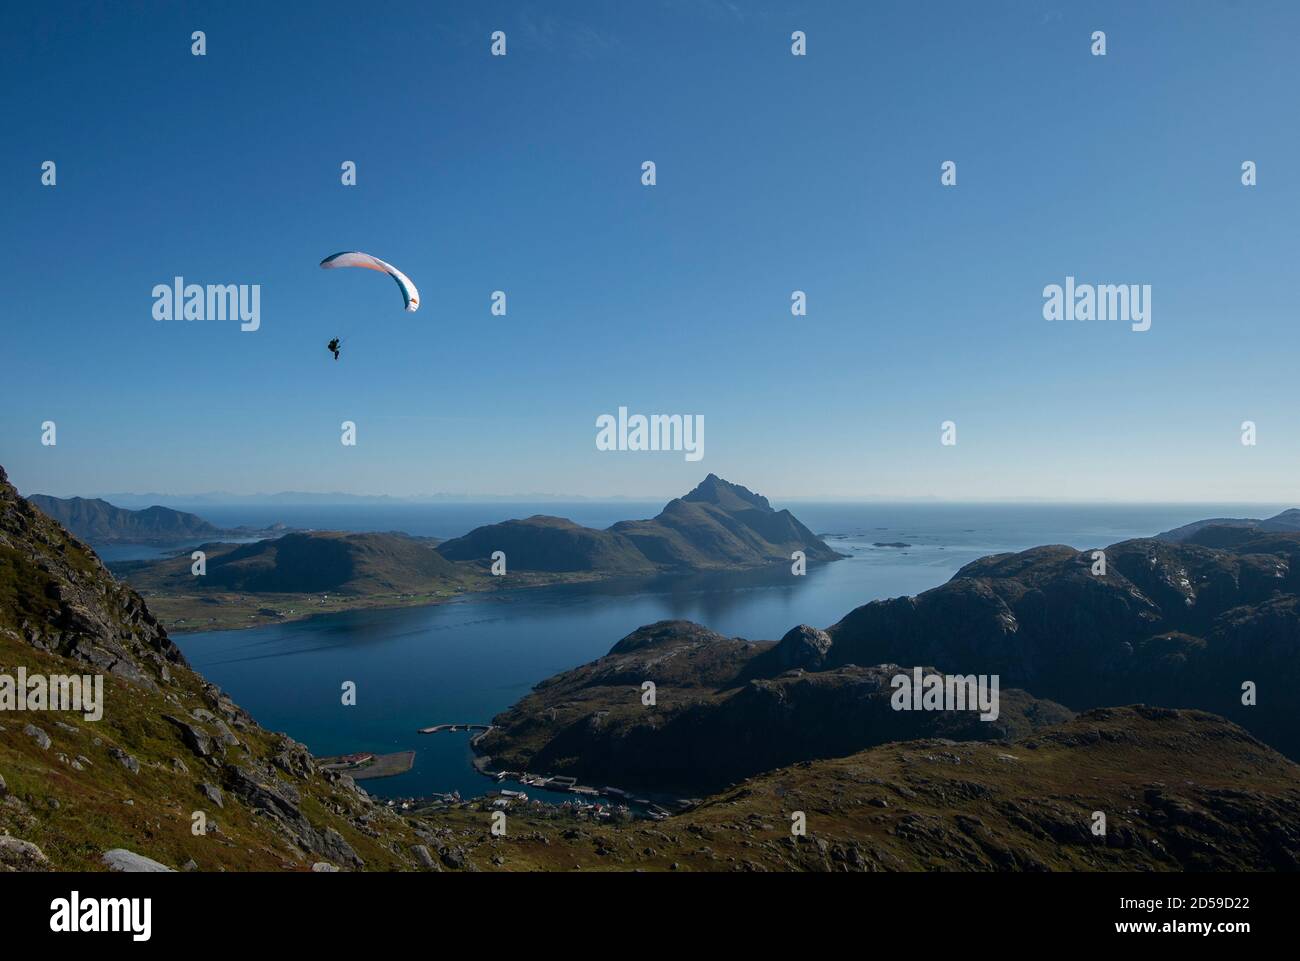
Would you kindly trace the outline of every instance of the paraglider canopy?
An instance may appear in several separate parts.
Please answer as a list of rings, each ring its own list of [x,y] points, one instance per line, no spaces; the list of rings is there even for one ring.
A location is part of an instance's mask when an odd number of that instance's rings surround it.
[[[387,274],[394,279],[403,295],[405,309],[409,312],[415,312],[419,306],[419,291],[407,276],[395,267],[380,259],[362,252],[351,251],[333,254],[321,261],[320,266],[325,269],[348,267],[359,267],[379,271]]]

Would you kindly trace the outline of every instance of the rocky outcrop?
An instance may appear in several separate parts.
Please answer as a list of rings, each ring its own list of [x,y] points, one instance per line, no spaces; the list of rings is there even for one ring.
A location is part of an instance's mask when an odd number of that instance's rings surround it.
[[[799,625],[788,632],[770,653],[776,670],[781,671],[797,668],[816,670],[824,664],[832,646],[832,639],[826,632],[806,625]]]
[[[1056,546],[984,558],[962,568],[948,583],[917,596],[873,602],[857,609],[827,631],[833,640],[828,665],[916,660],[953,673],[997,673],[1004,683],[1077,709],[1137,702],[1205,710],[1228,717],[1286,754],[1300,757],[1300,716],[1290,696],[1300,683],[1300,534],[1256,534],[1226,550],[1141,538],[1105,548],[1106,574],[1095,574],[1092,553]]]
[[[894,678],[913,669],[890,664],[820,669],[832,646],[827,633],[802,625],[777,643],[727,638],[689,622],[671,621],[644,626],[618,642],[605,658],[540,683],[533,693],[493,720],[494,728],[475,745],[495,767],[574,776],[586,782],[695,795],[710,792],[762,771],[815,758],[842,756],[888,741],[937,736],[956,740],[1009,738],[1072,716],[1061,706],[1029,697],[1023,691],[1001,690],[997,720],[981,720],[977,711],[896,711],[891,705]],[[645,683],[653,684],[653,703],[649,703]]]
[[[30,871],[48,869],[49,859],[39,847],[31,842],[4,834],[0,834],[0,871]]]
[[[118,848],[110,850],[104,853],[101,859],[105,867],[110,871],[124,873],[175,873],[173,869],[152,859],[125,849]]]
[[[15,493],[0,468],[0,631],[35,648],[77,661],[95,671],[114,675],[141,687],[155,688],[171,665],[184,665],[184,658],[135,592],[115,581],[93,553]]]

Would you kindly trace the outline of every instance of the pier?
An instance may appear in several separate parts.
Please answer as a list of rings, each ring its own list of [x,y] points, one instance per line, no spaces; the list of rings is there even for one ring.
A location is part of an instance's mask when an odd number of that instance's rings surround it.
[[[449,733],[456,732],[476,732],[470,741],[471,746],[475,745],[478,741],[493,729],[493,725],[470,723],[445,723],[419,729],[417,733],[424,734]]]

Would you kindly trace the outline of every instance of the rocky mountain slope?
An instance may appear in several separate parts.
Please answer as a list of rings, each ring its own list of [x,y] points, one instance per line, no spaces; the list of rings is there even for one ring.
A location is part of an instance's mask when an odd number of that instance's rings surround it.
[[[309,870],[317,863],[345,869],[413,867],[418,863],[410,848],[420,840],[403,820],[371,802],[347,777],[320,772],[304,746],[263,729],[225,695],[194,672],[134,591],[116,582],[91,551],[17,494],[0,468],[0,674],[103,674],[104,717],[92,722],[78,712],[0,711],[0,869],[102,870],[113,864],[139,865],[138,855],[169,867],[205,870]],[[207,815],[207,833],[197,837],[191,830],[197,810]]]
[[[493,719],[494,729],[476,744],[494,768],[576,776],[581,781],[698,796],[767,770],[812,759],[847,755],[884,742],[937,736],[958,740],[1010,738],[1073,716],[1060,705],[1034,699],[1022,691],[1000,690],[1000,716],[983,722],[976,712],[893,711],[891,678],[912,669],[888,665],[823,669],[831,638],[807,625],[792,630],[778,643],[728,638],[686,621],[666,621],[640,628],[617,643],[606,657],[543,682],[515,706]],[[643,683],[655,684],[655,705],[643,703]]]
[[[101,544],[124,542],[147,544],[164,543],[211,537],[219,533],[216,527],[196,515],[158,506],[137,510],[119,508],[103,500],[77,497],[57,498],[45,495],[34,495],[27,499],[49,517],[80,539]]]
[[[479,827],[486,810],[463,809],[439,815],[441,841],[462,866],[512,870],[851,871],[1300,871],[1300,767],[1230,723],[1208,714],[1137,706],[1096,710],[1008,743],[934,740],[884,744],[847,757],[806,762],[756,776],[705,801],[692,810],[657,823],[570,825],[539,807],[511,810],[508,836],[494,839]],[[805,815],[807,835],[792,835],[792,814]],[[1093,834],[1097,811],[1106,816],[1105,834]]]
[[[845,755],[883,742],[937,736],[960,740],[1016,737],[1038,725],[1058,723],[1075,710],[1135,703],[1206,710],[1227,716],[1282,752],[1300,757],[1300,717],[1290,696],[1300,682],[1300,534],[1247,532],[1228,550],[1144,538],[1106,548],[1106,574],[1094,573],[1093,553],[1057,546],[983,558],[962,568],[948,583],[923,594],[864,604],[826,631],[800,625],[777,644],[722,637],[691,623],[666,622],[637,630],[597,661],[553,677],[494,720],[495,729],[478,743],[495,767],[577,776],[585,781],[643,788],[657,785],[691,793],[718,789],[739,778],[797,761]],[[978,722],[970,713],[896,712],[890,708],[890,678],[918,666],[952,675],[998,675],[1004,708],[997,723]],[[642,705],[641,684],[657,684],[658,706]]]
[[[1092,574],[1092,554],[1058,546],[982,558],[961,569],[948,583],[916,596],[873,602],[856,609],[827,631],[832,641],[826,664],[833,666],[894,661],[930,663],[943,672],[1000,674],[1003,685],[1018,687],[1076,709],[1137,702],[1205,710],[1224,715],[1291,757],[1300,757],[1300,715],[1292,696],[1300,682],[1300,534],[1256,534],[1226,550],[1143,538],[1106,547],[1106,575]],[[1257,705],[1243,705],[1243,684],[1255,685]]]
[[[622,521],[603,531],[586,528],[565,519],[541,516],[481,527],[439,546],[440,552],[449,559],[487,564],[493,551],[504,551],[511,569],[547,571],[598,571],[612,573],[646,573],[663,570],[735,569],[790,561],[792,551],[803,550],[809,562],[836,560],[840,556],[785,510],[775,511],[763,497],[711,474],[683,498],[675,499],[653,520]]]

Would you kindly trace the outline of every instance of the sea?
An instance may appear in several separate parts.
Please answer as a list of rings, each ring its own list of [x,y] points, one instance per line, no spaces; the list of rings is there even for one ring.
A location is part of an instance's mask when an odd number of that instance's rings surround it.
[[[176,641],[195,668],[226,691],[263,725],[304,743],[317,755],[416,751],[414,767],[406,774],[361,782],[369,793],[390,799],[456,792],[468,798],[492,789],[494,783],[474,770],[467,733],[418,734],[418,729],[444,723],[486,723],[545,678],[597,658],[636,627],[664,619],[690,619],[729,636],[776,640],[798,623],[826,628],[870,600],[922,593],[945,582],[964,565],[982,556],[1054,543],[1088,551],[1209,517],[1265,517],[1284,509],[1256,504],[1119,505],[782,502],[846,559],[809,567],[805,576],[793,576],[786,565],[760,571],[631,578],[596,583],[508,590],[427,607],[341,613],[251,629],[175,635]],[[443,538],[458,536],[479,525],[540,513],[564,516],[593,527],[658,514],[661,502],[495,503],[272,506],[171,505],[192,510],[218,526],[261,528],[278,522],[300,529],[391,531]],[[103,552],[107,560],[139,559],[164,553],[158,549],[119,544]],[[345,705],[342,692],[348,681],[356,686],[356,705]],[[560,801],[566,796],[524,788],[533,797]]]

